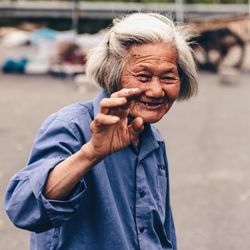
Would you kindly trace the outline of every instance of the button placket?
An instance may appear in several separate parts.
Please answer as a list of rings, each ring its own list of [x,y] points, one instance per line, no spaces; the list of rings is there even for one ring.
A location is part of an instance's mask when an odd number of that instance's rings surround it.
[[[146,189],[146,183],[144,170],[143,166],[141,162],[138,162],[137,168],[136,171],[136,181],[137,185],[136,196],[136,220],[138,236],[139,246],[140,244],[140,249],[145,249],[145,237],[144,235],[147,230],[148,211],[145,200],[147,192],[145,189]]]

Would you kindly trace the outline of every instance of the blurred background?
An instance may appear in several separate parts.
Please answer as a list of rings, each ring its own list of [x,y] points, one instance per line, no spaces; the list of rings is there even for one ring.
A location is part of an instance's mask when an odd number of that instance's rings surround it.
[[[98,1],[1,1],[0,6],[0,133],[0,197],[2,202],[9,179],[25,165],[36,133],[43,120],[51,113],[68,104],[93,98],[100,89],[86,80],[85,73],[86,54],[105,36],[105,28],[111,24],[113,18],[132,12],[157,12],[173,17],[177,23],[190,25],[191,41],[199,73],[199,94],[189,101],[176,103],[163,120],[157,124],[167,143],[170,172],[171,198],[180,250],[250,250],[250,135],[249,131],[250,119],[250,56],[249,44],[250,34],[250,4],[248,0],[176,0]],[[29,249],[29,233],[15,228],[8,219],[1,204],[0,217],[0,250]]]

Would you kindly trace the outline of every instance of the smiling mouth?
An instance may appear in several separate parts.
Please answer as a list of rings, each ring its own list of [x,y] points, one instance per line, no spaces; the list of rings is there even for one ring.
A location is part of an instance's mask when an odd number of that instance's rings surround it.
[[[145,108],[150,109],[157,109],[162,106],[163,103],[159,103],[149,102],[140,102]]]
[[[146,106],[157,106],[161,105],[161,103],[157,103],[145,102],[141,102]]]

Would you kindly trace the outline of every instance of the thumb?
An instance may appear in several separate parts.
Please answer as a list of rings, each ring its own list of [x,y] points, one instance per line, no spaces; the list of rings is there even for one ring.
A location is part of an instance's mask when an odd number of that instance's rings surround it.
[[[128,127],[130,135],[131,141],[138,142],[138,137],[140,133],[144,130],[144,126],[143,121],[141,117],[138,117],[134,119]]]

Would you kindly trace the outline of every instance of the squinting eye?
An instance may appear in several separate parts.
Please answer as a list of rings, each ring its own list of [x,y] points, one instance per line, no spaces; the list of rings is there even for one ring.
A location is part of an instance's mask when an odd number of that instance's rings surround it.
[[[165,82],[172,81],[177,80],[175,79],[177,78],[168,76],[166,77],[159,78],[162,79],[160,80]]]
[[[137,74],[137,79],[142,82],[146,82],[150,80],[151,78],[151,76],[142,74],[138,75]]]

